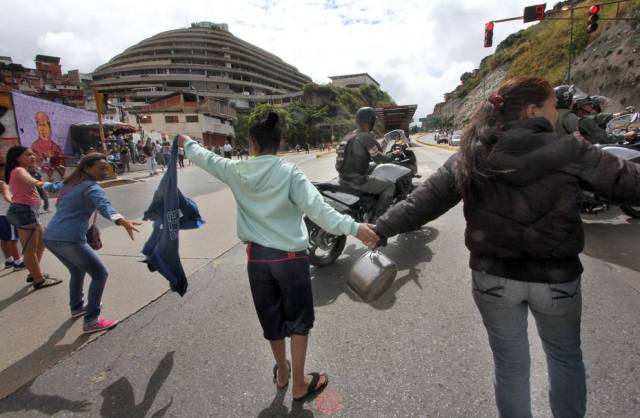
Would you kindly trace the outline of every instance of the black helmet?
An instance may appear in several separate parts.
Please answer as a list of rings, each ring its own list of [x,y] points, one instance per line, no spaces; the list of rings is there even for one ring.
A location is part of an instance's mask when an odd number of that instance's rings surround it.
[[[583,94],[579,95],[574,96],[574,109],[578,109],[588,104],[594,104],[594,101],[592,97],[587,95],[581,95]]]
[[[606,96],[600,96],[596,95],[598,96],[592,96],[594,107],[595,107],[597,112],[599,113],[603,112],[603,111],[610,101]]]
[[[556,107],[559,109],[568,109],[571,107],[573,100],[573,95],[574,87],[567,85],[561,85],[554,88],[557,99],[557,103]]]
[[[376,119],[376,113],[374,109],[370,107],[361,107],[356,113],[356,123],[360,124],[363,123],[368,123],[370,128],[373,129]]]

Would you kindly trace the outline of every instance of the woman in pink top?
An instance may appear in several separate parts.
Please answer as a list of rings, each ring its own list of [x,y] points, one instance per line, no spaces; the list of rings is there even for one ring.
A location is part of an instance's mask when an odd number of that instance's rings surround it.
[[[5,171],[5,178],[10,187],[11,192],[13,196],[11,205],[7,213],[7,220],[17,228],[19,237],[24,249],[24,262],[29,274],[26,282],[33,282],[34,289],[39,289],[61,283],[61,280],[54,279],[41,273],[40,262],[44,252],[43,231],[39,221],[40,198],[36,187],[42,187],[43,183],[34,178],[29,174],[28,169],[36,164],[36,156],[30,149],[20,146],[14,146],[8,150]]]

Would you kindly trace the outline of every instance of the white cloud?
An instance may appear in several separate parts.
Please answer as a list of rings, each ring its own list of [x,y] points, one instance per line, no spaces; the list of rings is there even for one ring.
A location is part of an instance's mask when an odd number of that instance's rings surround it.
[[[60,56],[65,70],[77,68],[84,72],[89,72],[126,48],[158,32],[187,26],[192,22],[205,20],[229,24],[231,33],[278,56],[318,82],[328,82],[327,76],[357,72],[369,72],[400,104],[417,103],[419,118],[431,112],[434,104],[442,100],[443,94],[455,88],[462,73],[474,69],[490,50],[482,48],[484,22],[489,20],[519,15],[530,1],[476,0],[439,0],[428,2],[412,0],[385,1],[381,0],[208,0],[192,0],[185,2],[158,0],[152,2],[119,0],[103,3],[74,0],[50,0],[26,1],[9,0],[4,9],[13,11],[0,15],[0,50],[22,64],[32,66],[35,55],[39,53]],[[495,46],[510,33],[523,27],[520,22],[512,24],[501,24],[496,27],[494,41]]]

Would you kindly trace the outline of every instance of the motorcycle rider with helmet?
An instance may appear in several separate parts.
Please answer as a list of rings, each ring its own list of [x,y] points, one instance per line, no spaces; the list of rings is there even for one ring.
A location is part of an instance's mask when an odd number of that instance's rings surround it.
[[[609,141],[605,130],[599,127],[597,123],[593,119],[586,117],[594,111],[593,101],[590,96],[582,95],[578,95],[574,96],[575,86],[561,85],[554,88],[557,99],[558,119],[555,128],[556,132],[564,133],[570,135],[578,132],[591,143],[608,143]]]
[[[391,181],[368,176],[369,162],[373,161],[377,163],[392,163],[392,157],[385,155],[372,133],[376,118],[375,110],[370,107],[363,107],[356,112],[356,121],[358,128],[346,136],[337,148],[336,168],[339,174],[340,184],[356,190],[378,196],[374,217],[370,222],[383,214],[393,201],[395,189],[395,184]]]
[[[616,137],[609,137],[605,129],[600,124],[608,118],[606,114],[599,115],[598,107],[602,108],[607,103],[598,95],[596,99],[585,94],[580,94],[574,95],[575,86],[562,85],[555,88],[557,100],[558,118],[555,130],[560,133],[571,134],[577,132],[588,141],[594,144],[605,144],[616,143],[622,140],[632,140],[636,137],[636,132],[629,132],[620,138]]]

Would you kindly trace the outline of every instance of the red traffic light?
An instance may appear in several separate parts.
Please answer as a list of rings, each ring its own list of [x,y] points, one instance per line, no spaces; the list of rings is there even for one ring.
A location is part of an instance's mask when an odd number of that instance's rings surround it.
[[[598,27],[599,14],[600,10],[600,6],[598,5],[592,5],[589,9],[589,15],[587,25],[587,33],[591,33],[596,31]]]
[[[493,42],[493,36],[494,22],[487,22],[485,26],[484,47],[491,47]]]

